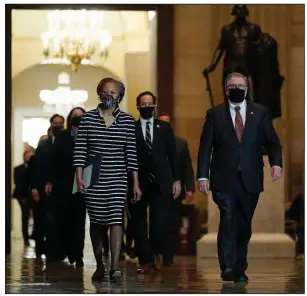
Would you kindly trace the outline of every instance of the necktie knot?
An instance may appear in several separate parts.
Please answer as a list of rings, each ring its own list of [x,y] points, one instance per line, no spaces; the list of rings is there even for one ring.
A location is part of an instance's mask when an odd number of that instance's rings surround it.
[[[237,106],[234,108],[237,113],[239,113],[241,109],[241,107],[239,106]]]

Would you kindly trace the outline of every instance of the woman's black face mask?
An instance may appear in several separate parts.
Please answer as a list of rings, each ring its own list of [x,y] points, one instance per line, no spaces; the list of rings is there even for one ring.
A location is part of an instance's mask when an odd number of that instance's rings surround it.
[[[76,127],[78,128],[80,124],[82,116],[75,116],[71,118],[71,122],[72,126]]]

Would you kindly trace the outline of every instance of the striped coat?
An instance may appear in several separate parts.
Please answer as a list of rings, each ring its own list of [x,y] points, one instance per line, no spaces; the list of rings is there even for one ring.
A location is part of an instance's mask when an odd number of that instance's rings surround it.
[[[100,168],[97,178],[97,182],[88,187],[85,196],[85,200],[87,209],[91,222],[103,225],[117,225],[122,223],[122,215],[127,192],[127,171],[138,171],[137,160],[135,130],[135,122],[132,116],[123,112],[117,107],[113,114],[115,120],[110,127],[107,127],[102,116],[101,117],[99,108],[87,112],[82,118],[78,131],[77,138],[75,144],[73,164],[74,167],[85,167],[88,160],[98,155],[101,156],[99,164]]]

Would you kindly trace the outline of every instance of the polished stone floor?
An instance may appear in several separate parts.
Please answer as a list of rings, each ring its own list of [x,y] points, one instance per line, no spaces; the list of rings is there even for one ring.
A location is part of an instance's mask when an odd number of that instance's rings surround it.
[[[216,260],[210,259],[205,267],[196,268],[196,257],[176,257],[176,267],[163,269],[159,274],[145,276],[136,274],[136,263],[128,261],[120,263],[124,273],[123,279],[117,283],[110,283],[107,279],[101,283],[95,284],[91,283],[91,276],[94,272],[95,266],[89,242],[86,243],[85,252],[85,266],[82,270],[70,266],[68,262],[47,264],[42,260],[36,260],[32,246],[24,250],[21,240],[13,240],[12,254],[6,258],[6,293],[49,293],[77,294],[82,293],[304,293],[304,268],[303,261],[287,260],[250,260],[250,266],[248,272],[250,280],[249,284],[245,286],[241,284],[223,284],[220,278],[220,274]]]

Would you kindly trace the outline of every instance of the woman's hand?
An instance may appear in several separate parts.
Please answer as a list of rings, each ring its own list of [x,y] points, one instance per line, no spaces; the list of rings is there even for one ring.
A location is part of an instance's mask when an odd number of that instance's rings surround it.
[[[77,179],[78,191],[78,192],[82,193],[86,193],[86,187],[85,183],[83,179]]]
[[[140,201],[142,194],[141,190],[140,189],[139,184],[135,184],[133,190],[133,203]]]

